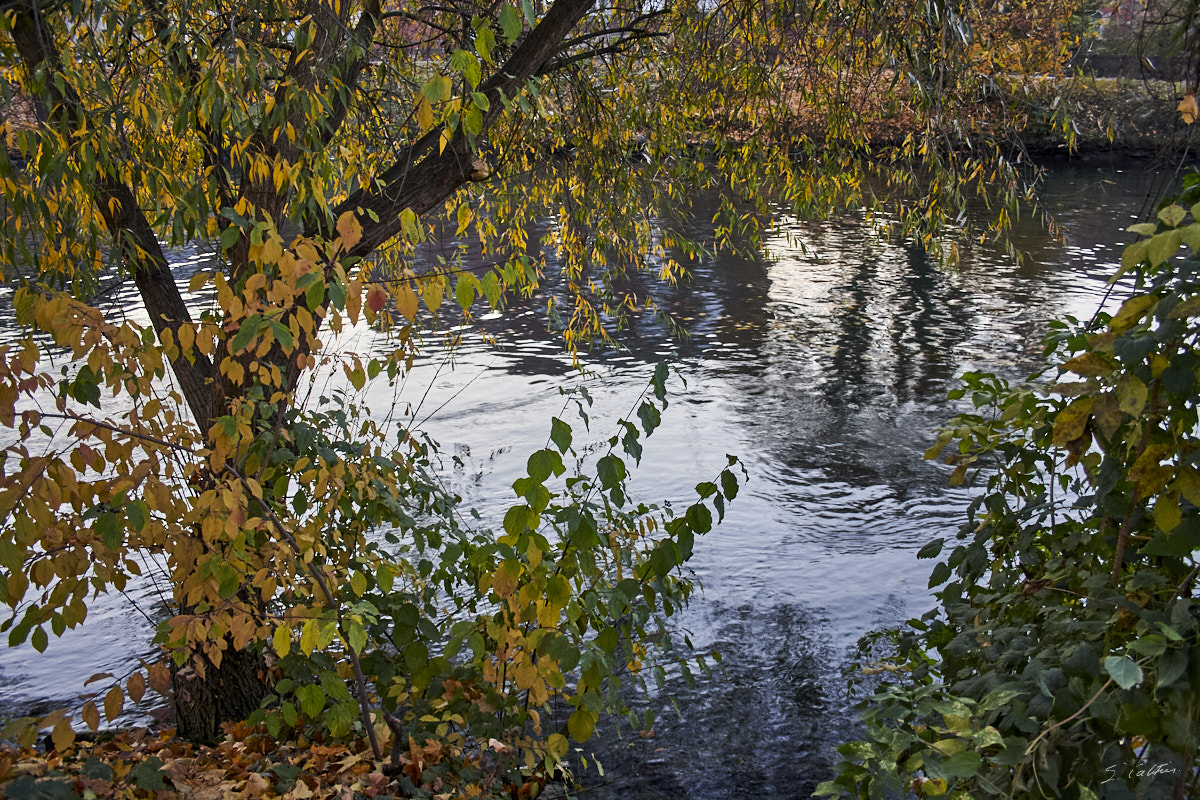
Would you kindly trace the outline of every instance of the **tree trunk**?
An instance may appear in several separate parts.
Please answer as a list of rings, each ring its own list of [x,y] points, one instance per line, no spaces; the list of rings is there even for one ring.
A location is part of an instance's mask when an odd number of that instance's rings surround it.
[[[232,647],[226,650],[219,669],[207,664],[203,677],[190,665],[174,670],[172,678],[173,699],[172,704],[178,734],[187,739],[211,744],[221,737],[221,723],[245,719],[258,708],[262,700],[270,690],[266,664],[260,653],[252,648],[235,651]]]

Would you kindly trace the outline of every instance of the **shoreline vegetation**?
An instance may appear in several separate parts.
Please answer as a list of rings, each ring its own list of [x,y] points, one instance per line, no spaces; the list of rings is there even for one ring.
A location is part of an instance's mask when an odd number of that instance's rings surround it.
[[[1195,126],[1182,120],[1178,104],[1190,93],[1186,80],[1164,80],[1148,66],[1154,61],[1122,60],[1121,75],[1098,75],[1082,71],[1062,76],[1041,75],[1017,77],[1000,93],[1008,95],[1007,106],[1020,106],[1027,123],[1018,140],[1013,141],[1013,155],[1018,158],[1087,158],[1099,155],[1121,155],[1134,158],[1179,157],[1195,139]],[[894,101],[896,88],[888,88],[885,74],[855,93],[860,100],[873,96],[877,107],[867,112],[869,145],[885,147],[900,142],[913,128],[914,114]],[[5,107],[0,108],[0,127],[11,162],[20,164],[22,157],[14,145],[17,130],[35,127],[33,104],[15,92]],[[821,141],[829,120],[818,111],[809,118],[801,111],[791,130],[780,133],[802,134],[812,141]],[[981,100],[981,106],[993,105],[993,99]]]

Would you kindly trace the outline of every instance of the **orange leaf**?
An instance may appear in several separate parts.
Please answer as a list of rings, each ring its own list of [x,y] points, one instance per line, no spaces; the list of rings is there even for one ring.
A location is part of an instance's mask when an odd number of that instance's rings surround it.
[[[494,574],[492,584],[493,591],[500,597],[506,597],[514,591],[517,585],[518,574],[511,573],[507,564],[503,563],[497,569]]]
[[[368,307],[373,313],[377,313],[384,307],[387,297],[387,292],[382,288],[377,286],[372,288],[368,291],[367,298],[367,303]]]
[[[1200,116],[1200,109],[1194,92],[1188,92],[1181,101],[1177,108],[1181,115],[1183,122],[1188,125],[1195,123]]]

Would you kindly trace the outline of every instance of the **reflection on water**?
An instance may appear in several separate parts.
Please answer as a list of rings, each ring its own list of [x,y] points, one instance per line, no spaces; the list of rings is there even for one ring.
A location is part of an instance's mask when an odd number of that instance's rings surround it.
[[[443,446],[446,483],[490,518],[506,505],[529,452],[545,446],[552,414],[569,419],[561,390],[585,384],[596,401],[591,432],[575,440],[600,442],[634,406],[655,362],[675,354],[678,375],[662,426],[648,442],[633,488],[645,499],[686,500],[696,482],[716,476],[729,452],[741,458],[751,476],[718,532],[699,541],[691,566],[705,587],[682,621],[699,650],[722,652],[725,674],[692,690],[673,675],[668,692],[652,701],[658,721],[653,739],[604,730],[596,748],[606,773],[580,772],[590,797],[667,798],[801,797],[823,778],[834,745],[851,730],[838,671],[848,648],[867,630],[921,613],[931,604],[925,587],[930,564],[916,562],[914,552],[931,538],[953,532],[969,494],[946,487],[947,469],[920,460],[933,428],[953,412],[943,397],[964,370],[987,369],[1018,378],[1034,364],[1044,321],[1066,313],[1089,316],[1103,299],[1125,235],[1160,182],[1138,169],[1124,174],[1085,166],[1057,170],[1047,188],[1047,206],[1070,231],[1063,242],[1048,236],[1030,219],[1018,223],[1016,245],[1032,257],[1016,267],[997,249],[961,241],[963,263],[958,271],[944,271],[916,247],[881,241],[860,223],[815,224],[782,217],[766,256],[698,264],[683,286],[653,288],[660,302],[689,327],[690,339],[675,341],[651,320],[634,320],[621,352],[592,356],[581,374],[544,327],[544,298],[533,298],[478,323],[500,346],[467,342],[450,358],[434,351],[406,377],[398,399],[384,386],[366,398],[377,414],[389,408],[418,422]],[[67,702],[87,675],[115,665],[142,648],[150,628],[117,600],[92,612],[103,621],[52,645],[45,657],[21,650],[0,654],[0,703],[11,709],[32,701]],[[368,337],[359,346],[386,348]]]

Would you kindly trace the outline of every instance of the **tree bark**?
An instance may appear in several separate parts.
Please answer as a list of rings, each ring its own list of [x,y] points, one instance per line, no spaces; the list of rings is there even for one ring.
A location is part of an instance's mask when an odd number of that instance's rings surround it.
[[[245,719],[257,709],[268,692],[270,684],[267,673],[267,667],[260,653],[252,648],[237,650],[230,648],[225,651],[219,669],[208,664],[203,677],[191,666],[173,670],[172,681],[174,717],[179,735],[194,741],[213,743],[221,737],[221,723]]]

